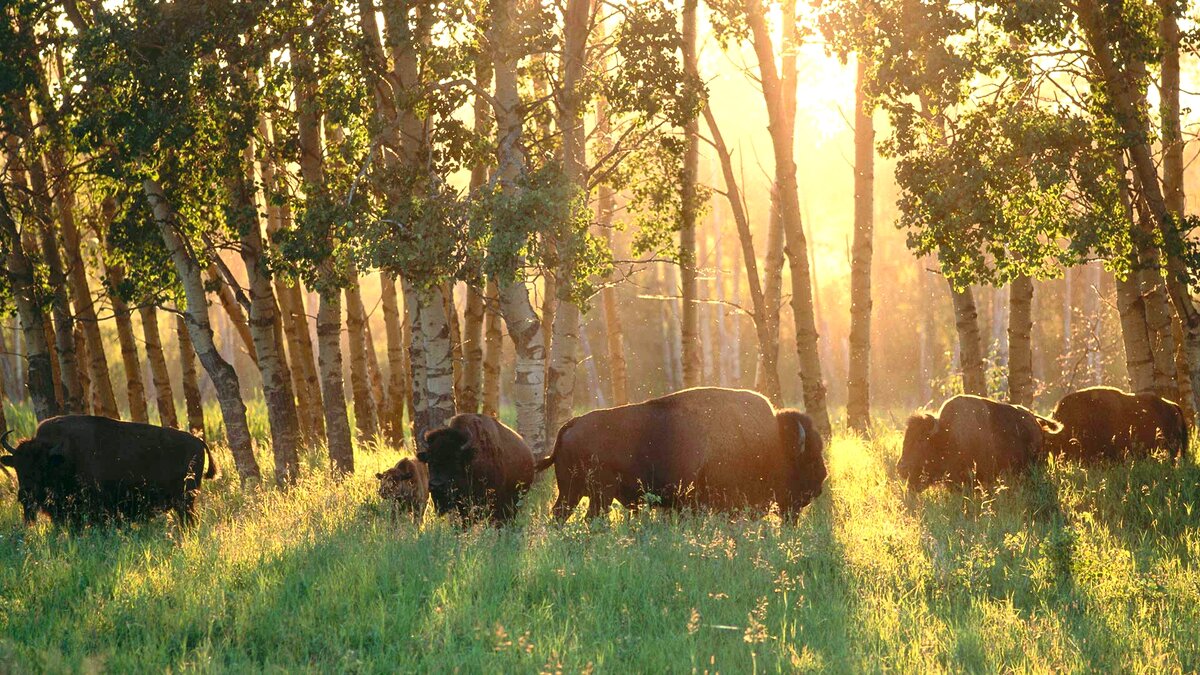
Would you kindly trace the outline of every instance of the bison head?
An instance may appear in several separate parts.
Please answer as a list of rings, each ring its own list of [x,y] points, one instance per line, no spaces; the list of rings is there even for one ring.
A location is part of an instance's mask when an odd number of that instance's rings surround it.
[[[39,512],[52,506],[55,494],[67,494],[63,487],[70,474],[64,444],[51,444],[34,438],[23,442],[14,448],[6,441],[11,431],[0,437],[0,445],[11,454],[0,457],[0,463],[16,470],[18,485],[18,499],[22,507],[24,520],[28,524],[35,522]]]
[[[429,478],[429,490],[439,514],[443,514],[462,506],[463,493],[469,479],[468,468],[475,455],[476,450],[470,437],[462,431],[452,428],[443,428],[427,432],[425,436],[427,449],[418,453],[417,458],[428,466]]]
[[[911,416],[908,422],[904,438],[901,456],[897,466],[897,473],[907,481],[910,488],[918,492],[926,488],[933,480],[932,472],[937,461],[937,451],[934,439],[938,418],[928,413]]]
[[[419,516],[423,511],[428,494],[426,477],[419,464],[412,459],[403,458],[393,468],[375,475],[380,481],[379,494],[382,499],[393,501],[405,506],[414,512]]]
[[[820,435],[816,430],[810,417],[796,411],[786,410],[778,412],[776,418],[780,428],[781,437],[794,455],[795,461],[792,485],[791,506],[795,509],[804,508],[822,493],[824,482],[827,476],[827,470],[823,456],[824,443]]]

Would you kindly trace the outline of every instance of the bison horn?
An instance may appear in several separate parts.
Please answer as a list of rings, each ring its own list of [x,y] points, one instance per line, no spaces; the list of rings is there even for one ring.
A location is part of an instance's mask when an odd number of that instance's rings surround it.
[[[16,449],[12,446],[10,444],[7,439],[13,432],[11,429],[3,434],[0,438],[0,445],[7,451],[11,454],[16,454]]]

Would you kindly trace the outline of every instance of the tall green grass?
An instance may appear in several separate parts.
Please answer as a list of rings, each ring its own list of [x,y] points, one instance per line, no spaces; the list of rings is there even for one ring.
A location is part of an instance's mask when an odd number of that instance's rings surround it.
[[[340,482],[328,478],[321,455],[308,456],[303,482],[289,490],[237,489],[228,477],[204,488],[199,528],[182,536],[167,516],[146,525],[68,533],[45,523],[26,530],[8,485],[0,496],[0,672],[87,671],[555,672],[1036,671],[1160,672],[1200,670],[1200,469],[1192,459],[1179,468],[1157,461],[1100,469],[1053,464],[1028,478],[988,492],[939,488],[916,497],[907,494],[892,472],[900,434],[886,431],[870,442],[839,436],[827,452],[831,471],[826,493],[791,523],[770,517],[645,512],[632,517],[615,507],[608,517],[589,522],[578,514],[563,527],[548,518],[554,481],[540,480],[514,527],[460,529],[431,513],[420,526],[393,516],[374,494],[373,472],[396,461],[391,450],[360,452],[358,475]]]

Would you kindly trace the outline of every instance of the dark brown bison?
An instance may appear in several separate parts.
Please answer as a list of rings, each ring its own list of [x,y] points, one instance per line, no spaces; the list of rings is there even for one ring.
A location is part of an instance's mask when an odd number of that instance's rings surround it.
[[[381,498],[412,514],[415,521],[420,522],[429,499],[429,477],[428,468],[423,462],[408,458],[403,458],[394,467],[375,475],[380,480],[379,493]]]
[[[1165,449],[1173,459],[1186,456],[1188,445],[1188,426],[1181,407],[1176,403],[1151,394],[1132,394],[1108,387],[1094,387],[1071,393],[1060,399],[1052,417],[1063,425],[1064,431],[1049,448],[1051,452],[1080,461],[1116,461],[1145,456],[1158,449]]]
[[[214,478],[217,468],[205,443],[186,432],[151,425],[119,421],[103,417],[71,415],[47,419],[40,424],[35,436],[14,448],[2,437],[0,443],[10,454],[0,458],[0,462],[17,470],[19,498],[26,523],[33,523],[41,511],[47,513],[56,524],[79,525],[88,521],[116,519],[144,520],[163,510],[174,510],[183,526],[191,526],[195,517],[195,500],[203,478]],[[208,459],[208,472],[204,472],[206,454]]]
[[[466,519],[477,509],[483,510],[494,523],[504,523],[515,516],[519,500],[529,488],[534,479],[534,459],[531,449],[517,433],[492,417],[468,413],[453,416],[447,427],[428,431],[425,437],[427,449],[418,454],[418,459],[428,465],[430,493],[438,513],[443,514],[453,510]]]
[[[946,401],[937,415],[924,413],[909,418],[897,471],[917,492],[935,483],[944,482],[962,483],[973,479],[982,484],[993,484],[1001,475],[1021,472],[1046,455],[1045,440],[1061,432],[1061,425],[1038,416],[1026,408],[975,396],[959,395]]]
[[[589,497],[588,516],[593,517],[606,510],[615,498],[629,509],[651,500],[665,507],[696,506],[723,509],[743,507],[765,508],[774,501],[788,514],[803,508],[821,493],[826,470],[822,454],[823,442],[808,416],[792,410],[776,411],[765,397],[753,391],[697,387],[636,404],[594,411],[572,419],[559,431],[553,451],[537,468],[541,470],[555,464],[559,496],[554,506],[554,516],[564,520],[584,496]]]

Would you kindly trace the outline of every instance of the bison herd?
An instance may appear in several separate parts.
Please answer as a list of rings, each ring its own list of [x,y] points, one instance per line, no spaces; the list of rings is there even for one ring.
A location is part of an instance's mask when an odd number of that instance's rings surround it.
[[[564,521],[586,496],[589,517],[604,512],[614,500],[631,510],[643,507],[765,510],[775,503],[785,515],[796,513],[820,495],[826,476],[822,439],[807,416],[794,410],[778,410],[758,392],[698,387],[636,404],[588,412],[563,425],[549,454],[538,459],[518,433],[493,418],[476,414],[457,414],[445,427],[427,432],[416,458],[406,458],[378,475],[380,496],[420,520],[430,497],[438,514],[455,513],[465,522],[477,515],[498,524],[511,520],[538,473],[554,466],[558,492],[552,514]],[[1020,474],[1053,454],[1080,462],[1119,461],[1165,451],[1172,459],[1187,455],[1188,425],[1180,405],[1155,396],[1099,387],[1068,394],[1048,419],[1025,408],[975,396],[954,396],[935,414],[919,413],[908,420],[897,472],[914,492],[939,483],[992,483],[1003,476]],[[64,416],[43,421],[34,437],[12,447],[4,435],[0,444],[8,453],[0,463],[16,471],[19,501],[27,524],[44,512],[56,523],[74,526],[98,520],[142,520],[169,509],[186,528],[195,520],[195,500],[203,479],[215,477],[216,466],[204,441],[172,429],[89,416]]]

